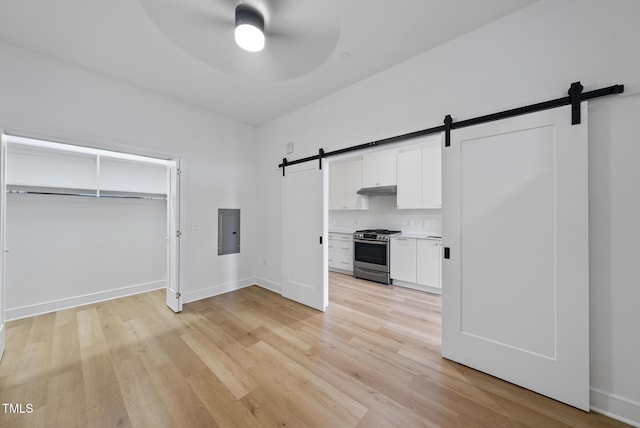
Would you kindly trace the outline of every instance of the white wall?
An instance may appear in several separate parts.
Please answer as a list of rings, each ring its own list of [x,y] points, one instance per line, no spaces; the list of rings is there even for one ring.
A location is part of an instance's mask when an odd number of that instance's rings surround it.
[[[28,135],[67,143],[166,158],[181,158],[183,162],[181,219],[183,264],[181,274],[184,298],[186,302],[251,283],[255,258],[254,245],[256,222],[255,188],[257,159],[255,151],[256,132],[254,128],[114,81],[8,45],[0,42],[0,127],[9,133]],[[241,254],[217,256],[217,208],[240,208],[242,212]],[[9,263],[6,270],[19,274]],[[152,281],[163,278],[150,277],[144,280]],[[13,286],[8,280],[7,289]]]
[[[286,154],[286,142],[293,141],[296,149],[291,159],[317,154],[318,148],[331,149],[348,146],[441,124],[446,114],[453,114],[454,121],[565,95],[571,82],[581,80],[588,90],[620,83],[625,83],[627,95],[640,90],[640,56],[635,54],[640,34],[637,18],[640,14],[640,2],[633,0],[543,0],[521,11],[410,60],[259,128],[259,201],[267,226],[260,230],[261,254],[257,271],[263,282],[277,289],[281,280],[280,263],[281,229],[280,216],[281,172],[276,166]],[[637,285],[640,274],[640,230],[637,226],[640,208],[637,186],[640,181],[637,119],[640,115],[640,102],[637,95],[593,103],[589,111],[590,141],[591,325],[591,378],[593,407],[640,424],[640,371],[637,305],[640,300],[640,289]]]
[[[420,233],[436,235],[440,235],[442,230],[441,217],[441,210],[437,209],[431,210],[422,209],[398,210],[396,195],[369,196],[369,210],[329,210],[329,231],[353,233],[357,229],[367,229],[384,228],[392,230],[399,230],[406,233]]]
[[[11,250],[6,256],[7,266],[5,276],[7,286],[6,291],[7,319],[14,319],[123,295],[164,287],[166,278],[166,201],[43,195],[8,194],[7,199],[7,247]]]

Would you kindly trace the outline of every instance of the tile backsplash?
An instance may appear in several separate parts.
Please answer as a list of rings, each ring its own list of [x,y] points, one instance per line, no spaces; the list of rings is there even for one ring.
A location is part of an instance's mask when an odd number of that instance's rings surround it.
[[[363,229],[384,228],[394,230],[400,230],[407,233],[424,233],[437,235],[441,234],[441,210],[397,210],[396,195],[369,196],[369,210],[329,210],[329,230],[352,231]]]

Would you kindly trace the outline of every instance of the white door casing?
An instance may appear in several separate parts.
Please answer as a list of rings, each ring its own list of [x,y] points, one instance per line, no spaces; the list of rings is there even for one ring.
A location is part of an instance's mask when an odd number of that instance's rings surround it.
[[[587,411],[589,406],[588,197],[587,132],[586,103],[581,103],[581,125],[571,125],[571,110],[569,106],[451,131],[451,147],[443,147],[443,246],[450,248],[450,258],[443,261],[443,321],[442,354],[447,358]]]
[[[182,311],[182,299],[180,283],[180,208],[180,161],[176,160],[174,165],[167,167],[167,178],[168,182],[167,191],[167,269],[166,302],[167,306],[177,313]]]
[[[320,171],[317,163],[305,163],[286,167],[285,174],[282,180],[282,296],[322,311],[328,306],[327,225],[325,212],[328,200],[326,168]]]
[[[2,357],[5,349],[5,335],[6,331],[5,318],[5,255],[8,250],[6,248],[6,172],[7,144],[4,132],[0,128],[0,361]]]

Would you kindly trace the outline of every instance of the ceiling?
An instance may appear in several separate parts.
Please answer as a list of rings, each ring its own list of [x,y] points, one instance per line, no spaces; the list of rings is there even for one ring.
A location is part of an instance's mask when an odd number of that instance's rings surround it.
[[[316,100],[529,5],[533,0],[243,0],[264,13],[267,42],[264,51],[254,54],[242,51],[233,41],[234,9],[240,0],[0,0],[0,40],[16,46],[251,125],[263,124]]]

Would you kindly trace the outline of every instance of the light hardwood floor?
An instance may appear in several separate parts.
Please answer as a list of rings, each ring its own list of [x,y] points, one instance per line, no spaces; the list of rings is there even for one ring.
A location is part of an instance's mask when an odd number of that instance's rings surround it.
[[[324,314],[295,303],[256,286],[185,305],[183,314],[173,314],[164,305],[164,292],[158,291],[8,323],[6,353],[0,365],[0,400],[4,403],[32,403],[32,414],[0,414],[2,427],[217,427],[285,426],[290,427],[565,427],[618,427],[626,425],[593,412],[589,414],[440,358],[440,297],[399,287],[388,287],[332,273],[330,277],[330,306]]]

